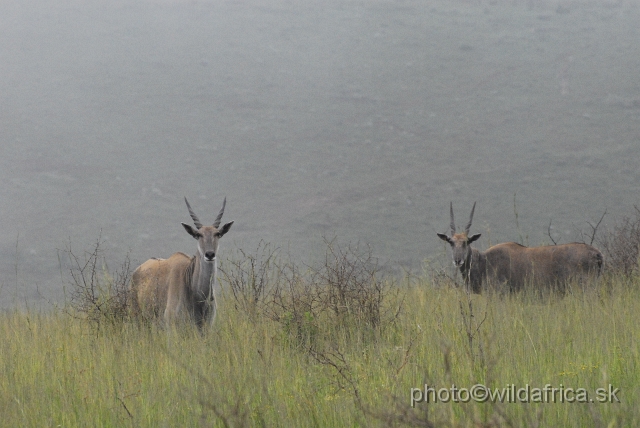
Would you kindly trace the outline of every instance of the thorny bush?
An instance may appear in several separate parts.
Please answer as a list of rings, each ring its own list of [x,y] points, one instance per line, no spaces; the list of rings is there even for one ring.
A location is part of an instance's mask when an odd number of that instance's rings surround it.
[[[604,236],[599,239],[599,244],[606,257],[606,261],[605,265],[608,271],[614,274],[620,274],[629,277],[639,274],[640,250],[640,209],[635,205],[635,217],[624,217],[615,224],[612,229],[605,231]]]
[[[290,259],[284,260],[278,256],[277,250],[261,242],[254,254],[240,252],[241,258],[229,259],[221,269],[224,281],[229,288],[237,309],[245,311],[250,319],[259,321],[262,316],[281,324],[285,339],[292,345],[306,347],[337,333],[372,332],[384,327],[396,319],[402,306],[393,307],[389,302],[390,293],[400,293],[399,287],[395,287],[392,279],[383,275],[380,266],[369,248],[362,250],[356,245],[341,246],[325,239],[326,250],[324,258],[319,266],[306,266],[302,269]]]
[[[128,319],[128,290],[131,277],[130,261],[128,255],[118,270],[110,274],[99,237],[91,251],[85,251],[83,255],[79,255],[73,251],[70,244],[63,250],[59,251],[59,260],[62,271],[64,264],[68,270],[69,276],[67,284],[70,288],[68,305],[66,312],[70,315],[87,321],[94,327],[98,329],[105,324],[112,325],[119,324]]]

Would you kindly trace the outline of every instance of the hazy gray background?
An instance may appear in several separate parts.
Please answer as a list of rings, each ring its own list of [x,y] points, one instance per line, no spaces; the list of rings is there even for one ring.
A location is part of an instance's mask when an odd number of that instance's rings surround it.
[[[376,255],[419,272],[423,260],[443,258],[444,246],[434,232],[448,230],[448,203],[452,199],[462,228],[474,201],[478,200],[473,231],[484,233],[478,247],[527,236],[529,245],[544,244],[550,218],[559,243],[574,240],[587,221],[596,222],[606,208],[610,224],[619,215],[631,214],[640,194],[640,4],[636,1],[421,1],[415,0],[320,1],[139,1],[7,0],[0,3],[0,306],[63,298],[57,251],[70,244],[79,253],[91,247],[101,233],[114,265],[129,251],[135,264],[154,256],[165,257],[176,251],[195,252],[195,244],[178,223],[190,220],[182,198],[186,195],[204,223],[211,223],[227,195],[226,219],[236,223],[222,242],[222,257],[240,247],[251,251],[262,238],[310,262],[322,253],[322,236],[372,244]],[[520,229],[516,228],[513,203],[516,192]]]

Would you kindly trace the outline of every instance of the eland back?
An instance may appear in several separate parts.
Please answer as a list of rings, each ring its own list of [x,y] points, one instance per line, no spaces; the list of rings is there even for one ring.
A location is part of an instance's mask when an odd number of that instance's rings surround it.
[[[466,284],[474,293],[480,293],[484,284],[493,287],[504,287],[511,292],[523,289],[527,284],[563,291],[569,281],[574,280],[583,281],[599,275],[602,271],[604,260],[602,253],[593,246],[583,243],[577,243],[532,247],[527,247],[514,242],[501,243],[491,247],[483,252],[471,247],[470,244],[480,238],[481,234],[469,235],[475,208],[475,202],[468,223],[463,232],[456,233],[452,204],[450,208],[451,224],[451,236],[441,233],[437,234],[439,238],[449,243],[452,248],[454,265],[459,268]]]
[[[181,222],[186,232],[198,241],[196,255],[191,257],[181,252],[175,253],[166,259],[152,258],[140,265],[133,273],[131,291],[132,309],[148,319],[163,318],[165,323],[190,320],[200,328],[213,323],[216,312],[216,303],[214,291],[216,276],[219,239],[227,233],[232,226],[233,220],[220,228],[220,223],[226,204],[226,197],[220,211],[212,226],[203,226],[185,197],[185,202],[196,228]]]

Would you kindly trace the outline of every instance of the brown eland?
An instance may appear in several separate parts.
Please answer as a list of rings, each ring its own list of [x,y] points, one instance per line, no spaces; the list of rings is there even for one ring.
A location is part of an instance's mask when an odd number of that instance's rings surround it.
[[[166,259],[153,258],[146,261],[135,270],[132,277],[131,297],[133,310],[142,314],[144,318],[153,319],[163,317],[165,323],[190,320],[200,328],[213,323],[216,313],[216,302],[214,292],[216,276],[219,239],[227,233],[232,226],[233,220],[220,228],[221,219],[226,205],[226,197],[221,209],[212,226],[203,226],[185,197],[185,202],[196,228],[181,222],[187,233],[197,240],[197,251],[195,256],[191,257],[181,252],[175,253]]]
[[[484,285],[496,286],[511,291],[521,290],[527,284],[563,291],[569,280],[583,280],[600,275],[603,265],[603,254],[593,246],[583,243],[573,243],[558,245],[527,247],[514,242],[500,243],[482,252],[469,245],[480,238],[481,234],[469,235],[476,203],[474,203],[468,223],[463,232],[456,233],[452,203],[450,207],[450,221],[451,236],[437,232],[438,237],[451,245],[454,265],[458,267],[468,288],[475,293],[480,293]]]

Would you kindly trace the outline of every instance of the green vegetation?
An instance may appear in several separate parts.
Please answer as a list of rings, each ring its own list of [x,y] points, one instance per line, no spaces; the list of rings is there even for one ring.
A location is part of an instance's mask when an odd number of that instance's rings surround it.
[[[429,275],[395,284],[383,276],[368,252],[352,248],[338,248],[329,241],[326,260],[320,268],[300,271],[290,262],[280,260],[268,246],[261,246],[255,254],[239,254],[224,263],[218,316],[215,326],[201,334],[192,326],[163,329],[151,323],[62,309],[46,313],[7,312],[0,315],[0,402],[3,426],[332,426],[637,426],[640,422],[640,368],[640,331],[636,325],[640,306],[640,278],[620,275],[605,276],[596,286],[564,295],[467,295],[463,290],[430,280]],[[558,393],[546,403],[418,402],[411,408],[411,397],[417,398],[425,383],[436,388],[470,388],[478,382],[492,388],[545,388],[584,388],[594,403],[562,402]],[[619,388],[613,403],[597,403],[596,388],[610,388]],[[581,398],[577,392],[566,397]]]

